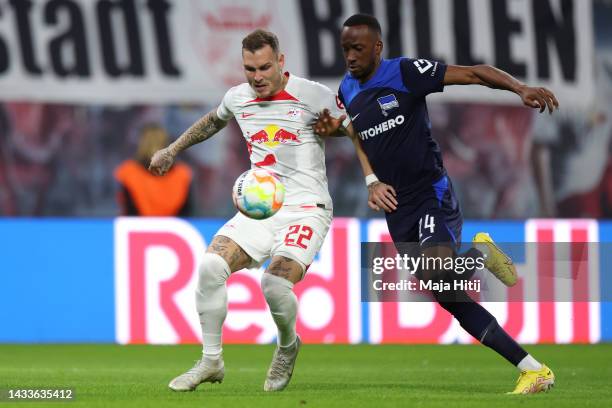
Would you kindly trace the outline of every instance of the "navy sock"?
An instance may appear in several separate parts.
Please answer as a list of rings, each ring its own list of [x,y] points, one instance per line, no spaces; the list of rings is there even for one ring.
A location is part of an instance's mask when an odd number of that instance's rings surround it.
[[[503,329],[495,319],[487,328],[480,339],[481,343],[491,348],[501,355],[513,365],[517,366],[522,359],[529,354],[510,336]]]
[[[465,291],[455,291],[452,295],[452,300],[448,295],[438,294],[434,291],[434,296],[441,306],[452,314],[466,331],[484,345],[494,350],[515,366],[527,355],[526,351],[499,326],[494,316],[489,313],[486,309],[479,304],[473,301]]]

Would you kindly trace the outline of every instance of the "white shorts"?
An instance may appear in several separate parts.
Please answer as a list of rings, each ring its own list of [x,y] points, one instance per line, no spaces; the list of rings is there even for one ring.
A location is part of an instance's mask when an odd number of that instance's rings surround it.
[[[216,235],[228,237],[238,244],[252,259],[251,268],[260,266],[268,259],[274,256],[284,256],[296,261],[306,268],[310,265],[322,245],[331,223],[332,217],[332,211],[314,206],[304,206],[300,207],[283,207],[273,216],[264,220],[255,220],[238,213],[219,229]]]

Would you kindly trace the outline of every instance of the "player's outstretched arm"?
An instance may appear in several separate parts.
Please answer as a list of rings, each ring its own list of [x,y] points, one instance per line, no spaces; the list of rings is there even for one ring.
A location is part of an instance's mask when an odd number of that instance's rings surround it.
[[[345,128],[342,124],[347,115],[342,115],[338,118],[334,118],[331,114],[328,109],[324,109],[320,114],[313,126],[313,131],[322,137],[347,135],[352,141],[356,150],[356,153],[366,180],[371,178],[375,181],[367,184],[369,194],[368,199],[368,206],[378,212],[381,208],[387,212],[394,211],[397,207],[396,193],[392,186],[386,184],[379,181],[376,177],[367,156],[363,150],[351,123]]]
[[[547,107],[550,113],[560,106],[555,96],[550,90],[543,87],[531,87],[519,81],[504,71],[488,65],[462,66],[452,65],[448,65],[444,79],[444,85],[465,85],[474,84],[486,86],[495,89],[507,90],[515,93],[520,96],[525,106],[533,108],[540,109],[541,114]]]
[[[370,163],[352,126],[350,122],[346,128],[342,127],[343,132],[351,139],[354,145],[358,159],[362,168],[363,173],[366,180],[372,180],[371,182],[366,181],[368,190],[368,206],[375,211],[382,209],[386,212],[391,212],[397,209],[398,203],[396,197],[396,193],[393,187],[382,182],[377,179]]]
[[[178,154],[182,151],[193,145],[201,142],[211,137],[228,124],[217,116],[216,109],[205,115],[190,127],[172,143],[167,147],[156,152],[152,158],[149,167],[149,171],[159,175],[163,175],[169,170]]]

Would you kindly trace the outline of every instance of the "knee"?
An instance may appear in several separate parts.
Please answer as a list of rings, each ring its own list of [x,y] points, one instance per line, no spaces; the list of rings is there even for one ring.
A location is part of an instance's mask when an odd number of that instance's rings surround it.
[[[199,278],[198,286],[201,288],[213,288],[224,284],[230,275],[230,268],[224,258],[217,254],[211,253],[205,253],[200,264],[198,272]]]
[[[272,275],[287,280],[292,283],[300,281],[306,268],[300,261],[284,256],[280,255],[278,256],[274,256],[266,271],[265,275]]]
[[[264,273],[261,280],[261,286],[264,296],[268,302],[273,299],[277,297],[282,296],[292,291],[293,287],[293,283],[287,279],[268,273]]]

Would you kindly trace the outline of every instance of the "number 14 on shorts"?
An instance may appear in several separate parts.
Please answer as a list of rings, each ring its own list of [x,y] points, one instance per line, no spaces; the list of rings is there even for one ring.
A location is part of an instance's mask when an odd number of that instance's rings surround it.
[[[298,247],[303,249],[307,249],[308,243],[313,236],[313,232],[312,228],[306,225],[290,225],[284,240],[284,244],[287,246],[291,246]]]
[[[429,230],[428,235],[432,235],[434,234],[435,224],[434,217],[429,214],[424,215],[426,216],[420,218],[419,221],[419,240],[421,240],[424,232],[424,230]]]

